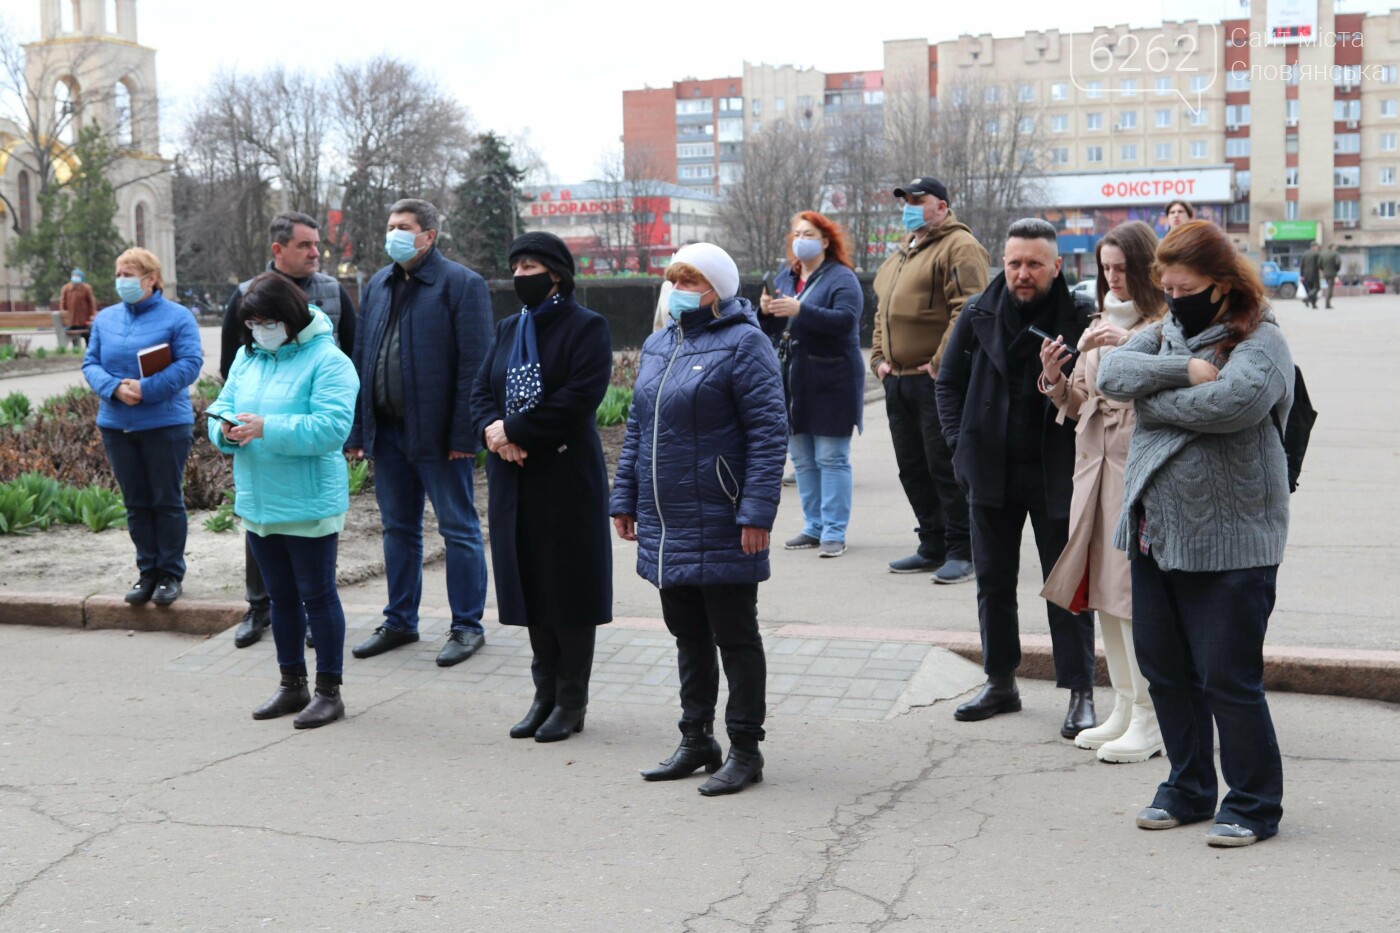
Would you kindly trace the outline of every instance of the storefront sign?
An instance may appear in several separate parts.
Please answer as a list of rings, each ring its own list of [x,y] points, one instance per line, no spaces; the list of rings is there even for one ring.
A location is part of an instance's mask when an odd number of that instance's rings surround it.
[[[1117,207],[1148,204],[1165,206],[1167,202],[1177,199],[1198,203],[1228,203],[1232,201],[1232,167],[1216,167],[1207,169],[1069,174],[1049,174],[1045,178],[1049,207]]]
[[[1304,221],[1290,221],[1285,220],[1265,222],[1262,227],[1264,241],[1312,241],[1318,239],[1317,221],[1308,220]]]
[[[532,217],[540,217],[562,215],[583,215],[625,213],[631,211],[626,199],[610,199],[608,200],[567,200],[544,202],[537,201],[530,204],[528,214]]]

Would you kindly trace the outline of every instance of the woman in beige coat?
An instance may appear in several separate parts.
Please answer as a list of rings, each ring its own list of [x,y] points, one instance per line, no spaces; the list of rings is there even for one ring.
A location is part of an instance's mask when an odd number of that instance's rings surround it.
[[[1093,608],[1099,614],[1108,669],[1116,697],[1113,712],[1104,723],[1075,737],[1078,747],[1098,750],[1098,759],[1110,762],[1143,762],[1164,750],[1147,683],[1138,666],[1133,647],[1131,582],[1127,555],[1111,546],[1123,500],[1123,475],[1135,422],[1132,403],[1115,402],[1099,394],[1096,385],[1101,359],[1137,331],[1161,317],[1167,309],[1164,294],[1152,271],[1158,238],[1146,223],[1130,222],[1113,229],[1097,245],[1099,316],[1078,343],[1080,354],[1068,379],[1060,370],[1070,352],[1059,340],[1043,342],[1040,388],[1058,409],[1061,424],[1066,417],[1077,421],[1076,460],[1068,542],[1040,595],[1074,613]]]

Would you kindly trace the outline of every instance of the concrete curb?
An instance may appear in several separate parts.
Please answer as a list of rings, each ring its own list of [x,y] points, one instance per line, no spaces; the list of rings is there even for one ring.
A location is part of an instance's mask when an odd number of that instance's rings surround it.
[[[118,597],[102,596],[80,597],[11,593],[0,595],[0,624],[142,631],[167,631],[206,636],[221,633],[238,623],[247,607],[243,601],[182,600],[169,607],[128,606]],[[1400,651],[1283,647],[1264,648],[1266,689],[1400,703]],[[862,628],[786,622],[764,630],[771,636],[817,639],[908,642],[942,647],[980,665],[982,659],[980,636],[971,632],[922,630],[902,628]],[[1017,676],[1046,680],[1055,679],[1050,636],[1022,634],[1022,664]],[[619,616],[611,623],[619,627],[665,633],[662,619]],[[349,613],[374,613],[381,610],[379,604],[344,603]],[[1102,654],[1097,653],[1097,683],[1107,684],[1106,668]],[[424,618],[449,618],[445,611],[424,610]],[[495,622],[495,611],[487,610],[484,621]]]

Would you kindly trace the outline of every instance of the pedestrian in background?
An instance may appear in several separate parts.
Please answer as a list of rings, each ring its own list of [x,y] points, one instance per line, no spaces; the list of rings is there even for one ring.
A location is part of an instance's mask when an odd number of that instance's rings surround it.
[[[513,241],[509,254],[515,291],[523,308],[496,325],[495,338],[476,377],[472,401],[474,429],[490,452],[486,462],[492,565],[500,623],[528,627],[535,698],[524,718],[510,729],[511,737],[550,743],[566,739],[584,727],[597,626],[612,620],[612,551],[608,518],[608,477],[595,415],[608,387],[612,363],[611,333],[605,318],[579,305],[574,296],[575,261],[561,238],[545,232],[529,232]]]
[[[305,293],[287,275],[272,270],[256,277],[242,293],[238,315],[245,338],[218,398],[209,408],[208,437],[215,447],[234,456],[235,513],[239,516],[271,601],[271,622],[281,676],[279,689],[251,715],[260,721],[295,713],[294,728],[315,728],[342,718],[346,710],[341,696],[345,619],[336,583],[337,542],[349,507],[349,481],[342,449],[352,424],[359,381],[350,359],[336,346],[332,321],[324,311],[309,304]],[[314,698],[308,692],[304,641],[308,629],[315,635],[317,667]]]
[[[1194,219],[1196,213],[1194,207],[1189,203],[1183,200],[1170,201],[1164,210],[1165,224],[1168,231],[1180,226]]]
[[[864,299],[862,288],[849,263],[844,231],[819,212],[805,211],[794,216],[787,246],[789,264],[774,281],[774,296],[759,299],[763,313],[786,322],[776,348],[783,371],[788,415],[789,453],[793,461],[804,520],[802,531],[783,545],[790,550],[817,548],[820,557],[835,558],[845,553],[853,486],[850,452],[852,430],[862,428],[864,403],[864,363],[859,344],[859,325]]]
[[[1316,309],[1320,282],[1320,259],[1321,253],[1320,242],[1314,241],[1303,255],[1300,262],[1300,278],[1304,289],[1303,304]]]
[[[1206,841],[1213,846],[1244,846],[1276,834],[1282,811],[1283,765],[1263,686],[1263,642],[1275,600],[1278,567],[1284,554],[1289,518],[1288,464],[1281,437],[1292,405],[1295,374],[1289,347],[1269,307],[1258,273],[1216,225],[1197,221],[1173,230],[1157,250],[1157,269],[1171,312],[1161,323],[1145,329],[1103,360],[1098,379],[1100,391],[1111,399],[1134,404],[1138,420],[1125,470],[1123,507],[1113,543],[1130,555],[1136,652],[1157,710],[1171,771],[1136,821],[1144,829],[1164,829],[1215,817]],[[1220,770],[1230,789],[1218,809],[1214,730],[1219,728]]]
[[[732,258],[716,245],[698,242],[679,249],[669,268],[671,326],[646,340],[609,510],[619,537],[638,543],[637,572],[660,589],[663,617],[677,644],[682,712],[680,746],[666,761],[641,774],[648,782],[684,778],[702,767],[713,774],[698,790],[706,796],[734,793],[762,780],[764,761],[758,745],[764,739],[766,662],[757,622],[758,584],[769,577],[769,539],[780,495],[787,433],[783,392],[777,358],[749,303],[737,295],[740,274]],[[724,720],[731,745],[724,764],[712,730],[719,686],[718,645],[730,691]]]
[[[1040,389],[1058,409],[1057,422],[1076,421],[1076,447],[1069,535],[1063,551],[1040,594],[1049,601],[1074,613],[1097,610],[1110,680],[1115,692],[1114,710],[1101,725],[1079,732],[1074,741],[1078,747],[1097,750],[1098,759],[1108,762],[1142,762],[1164,751],[1148,686],[1137,662],[1132,634],[1132,593],[1128,558],[1112,544],[1123,500],[1123,475],[1135,423],[1132,403],[1105,398],[1096,387],[1102,361],[1132,335],[1160,319],[1167,310],[1162,288],[1152,271],[1158,240],[1150,226],[1135,220],[1112,229],[1095,247],[1099,317],[1080,338],[1070,377],[1064,378],[1063,367],[1072,360],[1070,351],[1061,341],[1042,341]]]
[[[204,360],[197,323],[187,308],[165,299],[160,261],[146,249],[131,248],[117,257],[115,286],[120,302],[101,311],[93,320],[83,367],[84,376],[101,403],[96,422],[101,431],[104,447],[124,498],[128,531],[137,553],[138,581],[124,596],[127,603],[137,605],[151,601],[165,607],[180,597],[186,568],[187,515],[183,495],[185,465],[193,442],[194,413],[188,389],[198,378]],[[137,353],[150,349],[145,375]]]
[[[1332,303],[1333,293],[1338,283],[1338,276],[1341,270],[1341,262],[1339,254],[1334,244],[1328,244],[1321,252],[1318,259],[1320,280],[1320,287],[1325,299],[1325,308],[1329,310],[1333,307]]]
[[[82,269],[74,268],[70,275],[70,281],[61,288],[59,301],[60,311],[60,320],[65,329],[65,335],[75,347],[87,339],[92,321],[96,314],[96,299],[91,286],[86,283]]]

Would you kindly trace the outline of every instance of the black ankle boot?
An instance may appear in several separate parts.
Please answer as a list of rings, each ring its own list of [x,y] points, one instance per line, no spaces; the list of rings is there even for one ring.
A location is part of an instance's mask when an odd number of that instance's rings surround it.
[[[567,740],[572,734],[583,732],[586,708],[572,710],[555,706],[544,723],[539,726],[534,735],[535,742],[546,743]]]
[[[1095,712],[1092,687],[1080,689],[1072,689],[1066,716],[1061,731],[1062,738],[1074,739],[1080,732],[1095,727]]]
[[[698,731],[684,733],[680,744],[673,754],[654,768],[642,771],[641,776],[647,781],[663,781],[680,779],[690,775],[703,766],[707,773],[713,774],[721,767],[722,757],[721,748],[713,736],[713,723],[704,723]]]
[[[957,707],[954,714],[955,719],[961,721],[980,721],[1002,713],[1021,711],[1022,706],[1014,675],[989,675],[983,687],[972,700]]]
[[[317,674],[315,692],[309,704],[294,720],[294,728],[299,729],[315,728],[328,724],[344,717],[345,709],[340,693],[339,677],[332,678]]]
[[[255,720],[264,720],[302,711],[310,701],[306,676],[294,676],[284,675],[276,692],[265,702],[253,711],[252,716]]]
[[[698,787],[698,793],[707,796],[714,796],[738,793],[751,783],[755,784],[763,782],[764,759],[757,747],[746,749],[731,744],[727,759],[722,767]]]
[[[554,708],[553,703],[547,701],[535,700],[532,704],[524,718],[509,729],[510,738],[516,739],[531,738],[549,717]]]

